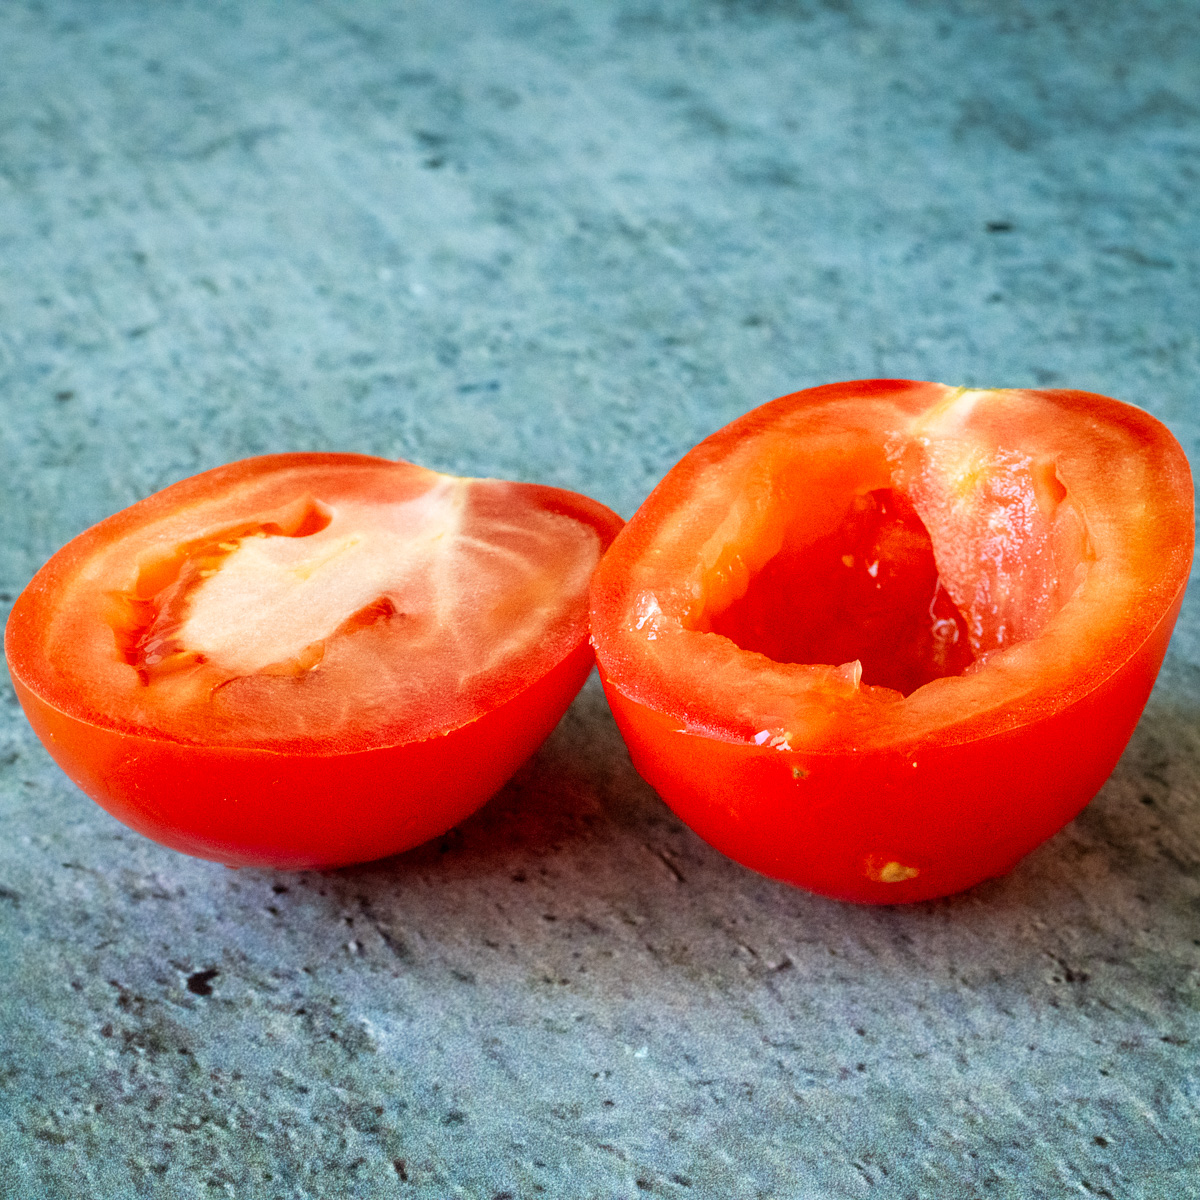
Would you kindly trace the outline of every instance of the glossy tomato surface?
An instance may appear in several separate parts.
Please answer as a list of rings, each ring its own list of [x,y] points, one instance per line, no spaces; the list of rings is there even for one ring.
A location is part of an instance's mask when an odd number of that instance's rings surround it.
[[[620,518],[587,497],[539,485],[453,478],[406,463],[345,454],[286,454],[234,463],[178,483],[86,531],[51,558],[18,599],[6,628],[6,653],[17,693],[34,729],[71,779],[121,821],[178,850],[231,864],[296,868],[339,865],[393,854],[445,831],[488,799],[551,731],[591,669],[586,590],[595,565],[620,526]]]
[[[1166,428],[1143,411],[1101,396],[1071,391],[986,391],[887,380],[831,385],[784,397],[751,412],[698,445],[668,474],[609,549],[591,585],[593,640],[607,695],[637,769],[702,838],[752,868],[823,894],[861,902],[903,902],[945,895],[1004,872],[1079,812],[1108,777],[1134,728],[1160,667],[1184,592],[1193,549],[1193,491],[1186,456]]]

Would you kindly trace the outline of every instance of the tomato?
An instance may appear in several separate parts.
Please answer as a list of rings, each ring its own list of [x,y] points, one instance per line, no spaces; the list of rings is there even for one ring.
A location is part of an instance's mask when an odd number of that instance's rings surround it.
[[[346,454],[287,454],[248,459],[183,481],[98,524],[60,550],[35,577],[11,611],[5,647],[16,691],[34,729],[66,773],[114,816],[169,847],[233,865],[309,868],[368,860],[409,848],[451,827],[493,794],[550,732],[590,671],[586,589],[595,564],[621,524],[612,512],[581,495],[538,485],[454,478],[405,463]]]
[[[948,894],[1004,872],[1079,812],[1110,774],[1146,702],[1181,604],[1193,547],[1193,492],[1186,457],[1170,433],[1147,413],[1104,397],[1073,391],[982,391],[887,380],[831,385],[783,397],[740,418],[693,449],[675,466],[615,540],[592,581],[593,641],[607,696],[637,769],[704,839],[745,865],[816,892],[860,902],[912,901]]]

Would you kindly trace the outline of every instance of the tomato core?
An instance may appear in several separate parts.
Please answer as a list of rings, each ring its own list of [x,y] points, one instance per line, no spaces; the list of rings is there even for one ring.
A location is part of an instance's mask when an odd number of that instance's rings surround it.
[[[112,593],[109,620],[120,656],[137,672],[140,683],[147,687],[158,676],[209,661],[204,651],[189,648],[182,630],[198,589],[224,567],[228,558],[249,539],[308,538],[325,530],[333,519],[332,511],[318,500],[305,496],[281,512],[278,519],[243,522],[207,536],[182,542],[164,553],[150,555],[141,561],[132,590]],[[306,660],[300,655],[288,662],[292,675],[315,665],[321,655],[309,653]]]

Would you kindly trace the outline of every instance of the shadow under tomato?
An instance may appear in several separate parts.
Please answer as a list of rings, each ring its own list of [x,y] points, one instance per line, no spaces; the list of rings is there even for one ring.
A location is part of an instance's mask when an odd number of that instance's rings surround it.
[[[356,919],[364,955],[402,971],[431,966],[471,980],[512,968],[606,1003],[631,991],[673,1003],[703,1004],[722,994],[754,995],[759,988],[803,1010],[835,999],[848,985],[877,1016],[897,1004],[918,1007],[932,996],[986,999],[1003,1008],[1152,1004],[1154,990],[1181,971],[1194,948],[1193,876],[1200,865],[1200,812],[1194,805],[1199,759],[1193,714],[1152,702],[1115,774],[1084,813],[1007,875],[950,898],[906,906],[867,908],[826,900],[745,870],[694,836],[635,774],[594,679],[541,750],[486,807],[441,838],[389,860],[308,876],[343,922]]]
[[[998,971],[1035,992],[1050,988],[1045,997],[1056,1008],[1064,990],[1076,1002],[1099,1000],[1106,985],[1127,998],[1131,991],[1152,993],[1156,987],[1185,978],[1200,940],[1195,911],[1194,884],[1200,865],[1200,715],[1187,707],[1152,698],[1123,756],[1107,783],[1077,818],[1022,861],[1009,875],[985,882],[961,894],[913,906],[858,911],[900,940],[952,927],[975,945],[969,968],[985,975]]]
[[[590,853],[601,854],[618,830],[669,823],[683,827],[633,769],[594,675],[551,736],[483,808],[442,836],[412,850],[365,867],[345,869],[337,874],[380,871],[395,879],[434,868],[456,875],[468,873],[482,882],[495,875],[505,875],[515,863],[579,853],[585,845]]]

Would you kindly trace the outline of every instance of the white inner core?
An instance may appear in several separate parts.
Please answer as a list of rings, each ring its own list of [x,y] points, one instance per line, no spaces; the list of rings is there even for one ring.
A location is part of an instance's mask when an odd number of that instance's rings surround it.
[[[416,498],[400,502],[347,501],[327,506],[333,517],[321,532],[305,537],[249,537],[242,540],[216,572],[196,588],[177,636],[179,643],[236,676],[247,676],[297,659],[311,646],[329,639],[351,617],[386,597],[396,611],[388,618],[394,662],[380,671],[398,669],[411,687],[434,666],[464,679],[540,642],[585,591],[600,550],[597,533],[582,521],[533,507],[491,514],[469,503],[472,487],[497,488],[502,484],[445,478]]]
[[[244,539],[216,573],[197,587],[178,637],[182,644],[238,674],[250,674],[298,655],[308,646],[331,636],[348,618],[385,595],[402,611],[428,613],[436,605],[438,566],[444,543],[459,534],[465,496],[457,481],[446,480],[411,501],[387,505],[339,503],[327,528],[309,537],[253,537]]]

